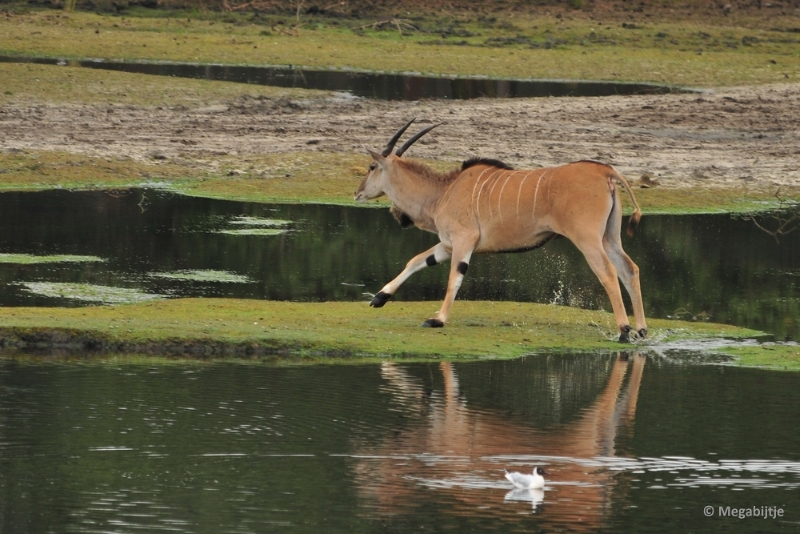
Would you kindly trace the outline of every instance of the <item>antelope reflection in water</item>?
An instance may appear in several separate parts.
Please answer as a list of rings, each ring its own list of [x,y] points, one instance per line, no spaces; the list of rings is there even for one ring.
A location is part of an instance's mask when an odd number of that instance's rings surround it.
[[[471,408],[459,392],[459,382],[455,367],[446,361],[438,365],[444,379],[443,392],[426,393],[421,382],[393,363],[383,363],[381,372],[394,401],[407,417],[418,417],[418,423],[375,446],[355,446],[355,472],[360,494],[374,510],[386,514],[409,513],[425,504],[425,491],[437,491],[436,500],[446,500],[452,513],[469,515],[519,517],[520,507],[542,511],[539,521],[555,526],[569,525],[570,530],[594,530],[600,527],[611,505],[612,473],[592,458],[615,456],[615,440],[621,431],[631,427],[646,357],[636,354],[630,360],[623,355],[615,359],[605,387],[592,404],[571,421],[545,430],[500,411]],[[545,463],[549,474],[544,493],[513,490],[503,476],[503,468],[526,471]]]

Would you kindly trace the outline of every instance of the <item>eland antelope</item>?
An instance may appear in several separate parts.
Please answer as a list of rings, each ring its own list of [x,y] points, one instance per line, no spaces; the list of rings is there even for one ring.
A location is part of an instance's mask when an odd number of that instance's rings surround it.
[[[610,166],[592,161],[580,161],[557,167],[528,170],[515,170],[498,160],[475,158],[465,161],[460,168],[441,174],[420,163],[402,158],[403,153],[417,140],[440,124],[429,126],[412,137],[393,155],[392,150],[400,137],[412,123],[414,118],[395,133],[381,153],[368,150],[373,159],[367,175],[355,193],[355,200],[362,203],[386,194],[392,203],[392,214],[404,225],[415,224],[418,228],[438,234],[440,243],[411,259],[403,271],[376,294],[369,305],[381,308],[411,275],[429,266],[451,259],[450,273],[445,299],[436,316],[425,321],[423,327],[443,327],[474,253],[517,252],[538,248],[558,235],[568,237],[583,254],[609,296],[619,331],[619,342],[630,342],[631,329],[617,278],[621,279],[631,297],[637,336],[643,338],[647,329],[642,300],[638,267],[623,250],[620,237],[622,210],[620,195],[614,181],[619,181],[628,193],[635,209],[629,220],[627,232],[630,236],[641,217],[641,211],[626,179]]]

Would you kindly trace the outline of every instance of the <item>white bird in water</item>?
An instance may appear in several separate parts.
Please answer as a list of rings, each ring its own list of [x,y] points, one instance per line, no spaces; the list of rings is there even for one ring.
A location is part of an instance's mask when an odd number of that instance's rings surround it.
[[[543,475],[547,474],[542,467],[537,467],[533,469],[532,475],[527,475],[516,472],[509,472],[505,469],[505,478],[511,482],[516,489],[540,489],[544,487],[545,481]]]

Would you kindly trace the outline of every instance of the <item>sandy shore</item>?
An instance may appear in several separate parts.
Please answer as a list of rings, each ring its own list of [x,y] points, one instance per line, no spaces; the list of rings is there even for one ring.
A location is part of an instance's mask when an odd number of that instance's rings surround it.
[[[363,152],[365,147],[381,148],[392,133],[409,118],[416,116],[421,127],[432,122],[447,122],[408,151],[410,156],[458,161],[476,155],[501,159],[519,168],[555,165],[582,159],[595,159],[611,164],[633,179],[647,172],[665,187],[719,186],[800,187],[800,83],[767,86],[727,88],[706,93],[583,98],[489,99],[450,101],[388,102],[352,98],[347,95],[322,96],[304,100],[271,99],[246,97],[197,107],[155,108],[106,104],[84,105],[29,104],[0,106],[0,148],[5,149],[56,150],[101,157],[194,161],[225,155],[248,155],[304,151],[321,152]]]

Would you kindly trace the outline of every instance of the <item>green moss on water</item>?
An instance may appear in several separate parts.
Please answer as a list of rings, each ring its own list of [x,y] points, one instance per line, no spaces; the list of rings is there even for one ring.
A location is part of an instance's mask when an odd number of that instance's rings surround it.
[[[289,230],[274,228],[243,228],[241,229],[224,229],[216,231],[215,233],[242,236],[275,236],[287,233]]]
[[[43,282],[21,282],[17,285],[22,286],[26,291],[41,296],[53,298],[59,298],[86,302],[108,304],[128,304],[163,298],[162,295],[149,294],[135,289],[79,283]]]
[[[611,314],[568,307],[525,303],[458,301],[454,309],[452,321],[443,329],[420,328],[421,323],[436,312],[439,302],[394,302],[379,310],[371,309],[366,302],[298,303],[227,299],[172,299],[114,307],[64,308],[0,308],[0,344],[7,346],[86,347],[115,352],[219,356],[273,354],[295,357],[364,358],[509,358],[540,352],[610,351],[637,347],[620,345],[616,340],[616,328]],[[725,325],[656,320],[650,323],[650,336],[654,341],[667,336],[683,339],[754,336],[757,332]]]
[[[41,256],[26,254],[0,253],[0,263],[16,264],[27,265],[32,264],[55,263],[73,263],[96,262],[106,262],[104,258],[93,256],[69,255],[47,255]]]
[[[250,283],[254,281],[246,276],[233,273],[227,271],[207,270],[184,270],[182,271],[155,273],[149,273],[151,277],[173,280],[198,282],[213,283]]]
[[[230,221],[230,224],[249,226],[275,228],[279,228],[288,226],[292,224],[292,222],[287,220],[272,219],[248,216],[239,216]]]

